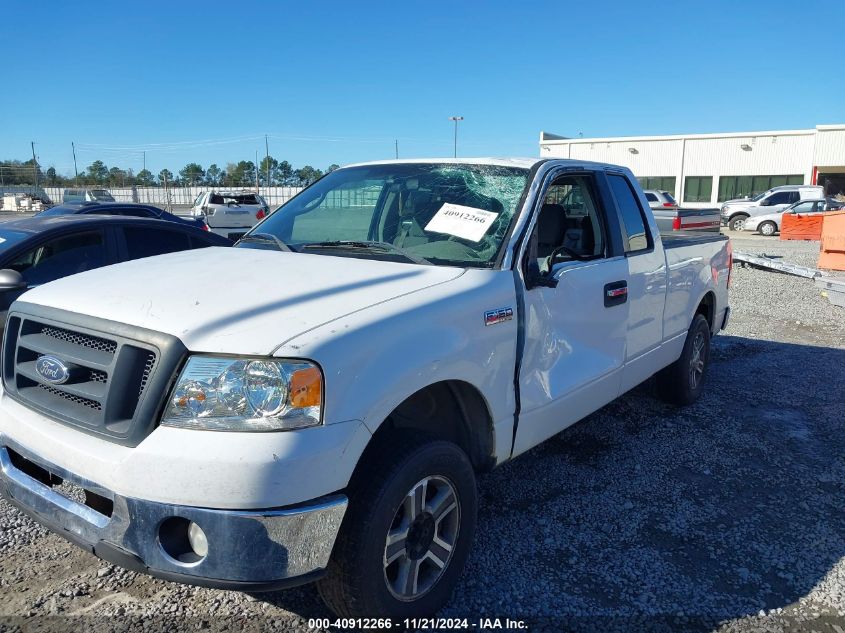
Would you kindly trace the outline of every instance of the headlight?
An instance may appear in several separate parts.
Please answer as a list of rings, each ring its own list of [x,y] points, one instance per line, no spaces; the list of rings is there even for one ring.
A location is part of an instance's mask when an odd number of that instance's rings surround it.
[[[185,365],[171,393],[162,421],[164,426],[209,430],[250,431],[270,431],[295,429],[321,424],[322,410],[322,373],[315,364],[304,361],[269,359],[245,359],[202,356],[192,356]]]

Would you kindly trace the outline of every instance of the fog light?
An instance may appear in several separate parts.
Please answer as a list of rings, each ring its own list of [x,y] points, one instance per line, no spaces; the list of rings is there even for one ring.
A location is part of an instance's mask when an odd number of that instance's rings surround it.
[[[206,535],[202,529],[195,523],[191,522],[188,529],[188,539],[190,546],[194,553],[203,558],[208,554],[208,543]]]
[[[176,561],[185,564],[196,564],[204,559],[208,551],[207,538],[203,530],[196,524],[183,517],[170,517],[161,523],[159,527],[159,542],[165,554]]]

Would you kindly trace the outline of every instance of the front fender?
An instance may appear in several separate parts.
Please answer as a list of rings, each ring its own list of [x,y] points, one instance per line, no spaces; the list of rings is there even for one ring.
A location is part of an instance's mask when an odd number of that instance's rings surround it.
[[[355,419],[363,421],[373,433],[395,408],[411,395],[434,383],[446,380],[459,380],[474,386],[482,394],[494,424],[511,424],[515,407],[514,383],[517,331],[516,307],[513,277],[509,271],[472,270],[452,281],[371,307],[301,335],[276,350],[275,355],[311,358],[322,365],[325,378],[325,421],[329,424]],[[500,308],[511,308],[515,318],[489,326],[485,325],[484,312]],[[510,451],[510,446],[497,446],[497,454]]]

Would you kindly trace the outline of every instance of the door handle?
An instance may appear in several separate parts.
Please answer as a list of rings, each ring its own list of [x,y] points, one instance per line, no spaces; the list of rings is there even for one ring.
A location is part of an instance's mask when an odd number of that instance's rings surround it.
[[[610,307],[622,304],[626,302],[628,297],[628,290],[627,281],[622,280],[622,281],[613,282],[609,283],[604,286],[604,307]]]

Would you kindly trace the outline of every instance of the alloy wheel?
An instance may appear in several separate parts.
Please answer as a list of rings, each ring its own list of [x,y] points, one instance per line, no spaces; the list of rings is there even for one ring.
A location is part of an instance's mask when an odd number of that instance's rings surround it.
[[[705,354],[704,350],[705,344],[705,338],[703,332],[698,332],[693,341],[691,358],[689,368],[689,383],[692,390],[696,390],[703,376],[705,362]]]
[[[386,539],[384,554],[384,578],[390,593],[399,600],[406,601],[416,600],[430,590],[442,576],[448,566],[458,538],[460,527],[460,507],[455,487],[447,478],[439,476],[429,476],[419,481],[407,494],[397,509]]]

